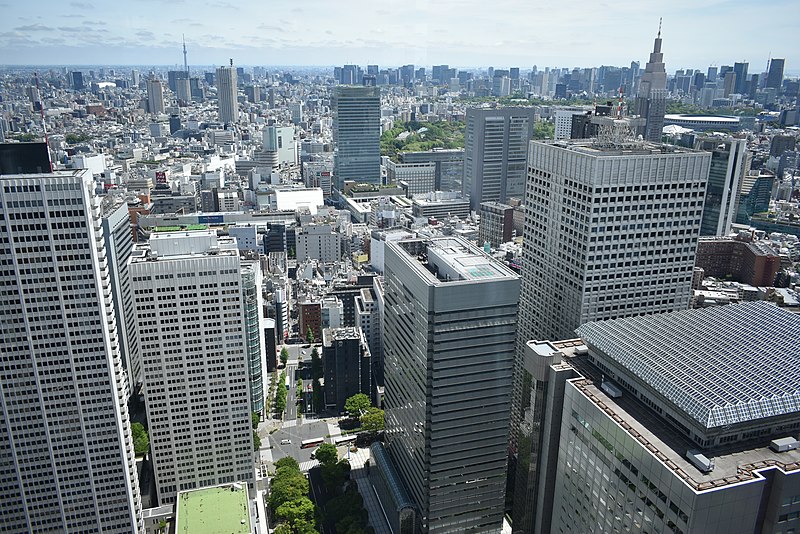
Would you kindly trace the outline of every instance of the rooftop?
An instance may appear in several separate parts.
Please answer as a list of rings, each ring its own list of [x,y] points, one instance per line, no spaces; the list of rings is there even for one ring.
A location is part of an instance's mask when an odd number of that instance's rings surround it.
[[[516,274],[480,250],[460,238],[441,237],[428,239],[399,241],[398,245],[410,255],[415,257],[418,263],[440,283],[449,283],[461,281],[485,281],[512,278],[516,278]]]
[[[749,302],[710,308],[589,323],[580,326],[576,331],[590,346],[600,351],[599,358],[613,361],[649,386],[668,403],[707,429],[800,412],[800,336],[792,333],[800,332],[800,317],[766,302]]]
[[[246,484],[228,484],[220,486],[189,491],[179,492],[176,513],[176,534],[247,534],[251,533],[250,517]]]

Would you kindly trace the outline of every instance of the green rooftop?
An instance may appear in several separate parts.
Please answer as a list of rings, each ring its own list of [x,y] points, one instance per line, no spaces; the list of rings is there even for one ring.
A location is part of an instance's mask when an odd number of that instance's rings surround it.
[[[176,534],[251,534],[250,517],[248,507],[246,484],[241,484],[241,488],[233,491],[231,483],[226,485],[178,493],[178,498],[176,520]]]
[[[181,226],[157,226],[153,228],[153,231],[158,232],[176,232],[181,230]]]

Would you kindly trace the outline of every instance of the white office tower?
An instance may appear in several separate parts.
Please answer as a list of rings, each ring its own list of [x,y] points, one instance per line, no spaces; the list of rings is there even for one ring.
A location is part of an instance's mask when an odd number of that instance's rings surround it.
[[[213,230],[173,233],[153,233],[149,243],[134,249],[130,271],[133,287],[144,373],[143,389],[147,410],[158,500],[160,505],[175,503],[176,492],[238,481],[254,482],[254,475],[250,393],[239,254],[233,239],[218,239]]]
[[[528,166],[522,278],[513,399],[511,446],[512,459],[530,449],[535,460],[540,446],[540,429],[546,413],[542,404],[546,388],[544,381],[523,382],[523,355],[528,340],[572,339],[576,327],[587,322],[688,309],[691,296],[691,285],[711,155],[682,148],[626,140],[619,132],[605,132],[596,140],[575,140],[531,143]],[[517,468],[527,474],[514,480],[515,509],[518,499],[535,491],[536,461],[528,467],[519,461]]]
[[[147,111],[152,114],[157,114],[164,113],[165,109],[163,91],[163,86],[161,80],[151,78],[146,81],[147,93],[147,103],[148,107]]]
[[[531,143],[526,198],[520,323],[521,343],[533,339],[566,339],[574,336],[574,329],[583,322],[686,309],[690,304],[692,275],[710,164],[710,154],[686,149],[625,140],[609,134],[597,139]]]
[[[238,93],[236,68],[232,66],[223,66],[216,69],[216,78],[219,112],[219,121],[226,124],[236,123],[238,120],[238,102],[237,95]]]
[[[0,386],[0,531],[16,533],[43,532],[85,532],[126,533],[142,531],[141,505],[127,407],[129,393],[119,349],[117,323],[114,312],[99,205],[92,176],[85,169],[52,174],[0,175],[0,287]]]
[[[416,507],[418,533],[501,532],[506,482],[511,377],[514,354],[519,279],[513,272],[461,238],[431,238],[386,243],[384,358],[385,376],[386,444],[395,469]],[[402,507],[402,490],[393,496],[382,495],[384,509],[394,511]]]

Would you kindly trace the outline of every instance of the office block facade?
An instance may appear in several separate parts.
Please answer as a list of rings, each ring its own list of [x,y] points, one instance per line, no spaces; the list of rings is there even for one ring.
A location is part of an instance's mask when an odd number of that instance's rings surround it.
[[[698,138],[695,143],[695,149],[705,151],[712,154],[708,183],[703,210],[703,217],[701,223],[701,235],[708,236],[723,236],[730,233],[731,226],[735,221],[739,187],[740,182],[749,171],[750,162],[745,139],[723,138]]]
[[[217,67],[216,74],[216,79],[219,113],[219,121],[226,124],[230,124],[238,122],[238,99],[237,70],[232,66]]]
[[[386,242],[384,346],[386,435],[387,448],[396,469],[418,511],[419,531],[427,533],[464,532],[501,532],[506,475],[510,398],[519,280],[514,273],[458,237]]]
[[[140,499],[127,406],[129,391],[122,362],[99,205],[91,174],[82,171],[0,176],[0,286],[5,287],[0,296],[0,426],[0,523],[4,532],[103,532],[118,533],[141,532],[143,528]]]
[[[195,231],[184,233],[159,233],[151,235],[150,243],[136,248],[130,265],[144,371],[144,394],[147,411],[157,494],[160,505],[174,503],[178,491],[238,481],[254,482],[249,369],[245,331],[240,258],[233,239],[217,239],[215,231]]]
[[[437,191],[461,191],[464,168],[464,149],[434,149],[430,151],[414,152],[404,152],[399,154],[400,161],[404,163],[435,163],[434,189]]]
[[[479,244],[489,243],[493,247],[497,247],[502,243],[511,241],[513,233],[513,217],[514,207],[496,202],[483,202],[480,207]]]
[[[164,103],[163,88],[161,80],[151,78],[146,81],[148,113],[155,114],[164,113],[165,109]]]
[[[380,140],[381,133],[380,116],[380,88],[374,87],[336,86],[332,98],[334,146],[334,171],[336,188],[341,190],[345,181],[352,180],[360,183],[381,184]]]
[[[117,323],[120,353],[126,371],[131,392],[136,393],[142,384],[142,372],[138,341],[138,331],[135,318],[128,263],[133,247],[133,240],[127,203],[123,197],[106,196],[101,203],[104,242],[107,254],[109,274],[111,279],[112,297]]]
[[[358,327],[352,328],[326,328],[322,335],[322,353],[324,384],[324,397],[326,408],[340,413],[344,411],[345,402],[349,397],[361,393],[371,397],[371,355],[363,333]]]
[[[464,167],[464,175],[462,189],[464,195],[470,195],[470,210],[477,211],[481,202],[489,201],[506,202],[509,197],[520,197],[524,194],[528,143],[533,135],[534,112],[532,108],[509,108],[494,109],[467,109],[466,120]]]
[[[594,141],[531,142],[524,236],[522,281],[512,420],[512,459],[516,458],[522,442],[524,410],[531,409],[539,429],[544,416],[542,402],[545,383],[523,383],[522,362],[525,344],[530,340],[569,339],[580,324],[590,321],[688,309],[691,297],[691,283],[711,155],[687,149],[607,138]],[[514,482],[515,495],[533,490],[521,479]],[[529,440],[535,456],[539,448],[541,436],[533,435]]]
[[[250,388],[251,412],[263,414],[265,406],[263,379],[263,367],[262,363],[264,359],[262,352],[264,334],[261,328],[260,308],[262,308],[261,283],[262,276],[258,256],[249,255],[251,259],[241,259],[241,282],[245,332],[245,345],[248,362],[248,372]]]

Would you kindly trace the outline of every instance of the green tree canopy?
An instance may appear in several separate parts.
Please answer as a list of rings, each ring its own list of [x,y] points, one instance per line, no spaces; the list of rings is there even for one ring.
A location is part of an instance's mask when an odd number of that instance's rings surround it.
[[[284,346],[283,346],[280,353],[280,360],[283,365],[286,365],[288,361],[288,349]]]
[[[315,337],[313,331],[310,326],[308,327],[306,335],[306,339],[308,344],[313,344],[315,341]]]
[[[299,472],[299,464],[296,459],[287,456],[279,459],[274,464],[276,470],[285,467],[289,467]]]
[[[371,406],[371,402],[368,396],[362,393],[359,393],[348,398],[345,402],[345,408],[351,416],[358,416],[367,411],[367,409]]]
[[[359,418],[363,429],[370,432],[378,432],[384,429],[385,425],[384,415],[384,410],[375,407],[371,407]]]
[[[260,422],[260,417],[259,413],[255,412],[253,412],[251,416],[253,430],[257,429]]]
[[[307,496],[303,496],[283,503],[275,509],[277,519],[286,522],[293,527],[299,522],[307,524],[313,522],[314,516],[314,506]]]
[[[331,465],[335,464],[338,460],[338,453],[336,448],[333,444],[327,443],[322,443],[317,449],[315,453],[315,457],[321,464],[326,465]]]
[[[131,424],[132,438],[133,436],[135,454],[137,455],[146,454],[149,449],[149,437],[142,424],[137,422]]]
[[[260,449],[262,443],[260,437],[257,433],[257,432],[253,431],[253,435],[254,451],[256,451]]]

